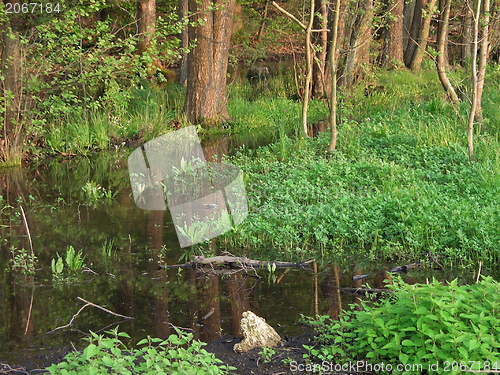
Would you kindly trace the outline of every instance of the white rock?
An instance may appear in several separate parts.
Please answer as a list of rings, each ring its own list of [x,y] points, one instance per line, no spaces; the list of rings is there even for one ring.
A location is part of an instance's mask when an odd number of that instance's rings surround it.
[[[281,337],[277,333],[263,318],[259,317],[250,311],[247,311],[242,314],[241,325],[242,331],[243,329],[244,340],[234,346],[233,350],[238,353],[246,352],[257,347],[269,347],[276,346],[281,341]]]

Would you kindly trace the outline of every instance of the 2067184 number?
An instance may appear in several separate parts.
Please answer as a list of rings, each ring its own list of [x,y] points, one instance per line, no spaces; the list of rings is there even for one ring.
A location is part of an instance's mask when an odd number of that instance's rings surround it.
[[[500,369],[497,362],[483,361],[484,362],[478,361],[463,361],[459,362],[455,361],[451,362],[452,361],[445,361],[443,370],[446,372],[453,371],[472,371],[477,370],[486,372],[490,371],[494,371],[496,372]]]
[[[6,3],[5,6],[6,13],[13,13],[17,14],[22,13],[41,13],[39,14],[48,13],[46,14],[55,13],[60,13],[60,3]]]

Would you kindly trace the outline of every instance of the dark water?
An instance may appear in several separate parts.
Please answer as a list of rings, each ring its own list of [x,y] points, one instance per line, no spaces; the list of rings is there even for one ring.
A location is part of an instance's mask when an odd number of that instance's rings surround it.
[[[359,302],[359,297],[338,292],[337,287],[360,287],[365,281],[372,287],[383,287],[390,265],[347,259],[340,265],[332,265],[328,259],[321,260],[318,274],[302,269],[278,269],[272,274],[266,271],[253,272],[210,275],[188,269],[158,269],[158,264],[177,264],[182,256],[193,255],[180,248],[169,211],[143,211],[135,206],[131,192],[127,167],[127,158],[132,149],[87,158],[81,157],[70,160],[53,161],[35,168],[0,172],[0,268],[0,363],[21,364],[31,361],[43,363],[44,353],[57,351],[71,346],[82,347],[85,343],[80,340],[89,330],[101,332],[117,325],[136,341],[147,336],[165,337],[174,332],[173,326],[194,329],[196,338],[206,341],[218,340],[222,335],[241,336],[239,322],[244,311],[250,310],[263,317],[282,335],[299,335],[305,328],[298,323],[301,314],[312,316],[317,312],[335,317],[346,304]],[[21,205],[25,210],[34,252],[37,258],[35,274],[25,275],[19,270],[12,271],[12,249],[29,249],[29,241],[20,210]],[[52,275],[51,262],[64,255],[69,245],[85,256],[83,272],[64,272],[59,279]],[[205,144],[205,156],[208,161],[214,156],[229,152],[232,146],[226,137]],[[58,327],[66,325],[84,304],[78,297],[133,319],[125,320],[89,306],[78,314],[70,327],[47,334]],[[410,282],[423,281],[432,275],[442,279],[452,277],[427,269],[410,272],[404,277]],[[352,282],[353,274],[373,273],[367,280]],[[190,250],[217,253],[216,243],[207,248]],[[116,193],[114,200],[102,196],[103,189]],[[245,249],[235,249],[234,254],[243,255]],[[96,199],[84,192],[95,191]]]

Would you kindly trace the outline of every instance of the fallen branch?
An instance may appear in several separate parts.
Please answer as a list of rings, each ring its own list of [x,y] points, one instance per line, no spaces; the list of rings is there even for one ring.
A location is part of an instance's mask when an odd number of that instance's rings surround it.
[[[92,306],[95,307],[112,315],[123,318],[127,320],[129,320],[134,319],[134,318],[115,313],[101,306],[97,305],[82,298],[81,297],[77,297],[77,299],[87,304],[80,308],[76,314],[74,314],[69,323],[63,326],[58,327],[47,333],[51,334],[60,329],[67,328],[71,326],[74,320],[80,313],[80,312],[88,306]]]
[[[192,262],[174,265],[162,265],[158,267],[162,269],[196,267],[200,268],[205,267],[219,267],[242,268],[262,268],[273,267],[274,264],[276,268],[305,268],[315,260],[312,259],[297,263],[274,261],[263,261],[253,260],[245,257],[223,256],[218,256],[206,258],[202,256],[195,256]]]
[[[429,249],[428,253],[429,257],[430,260],[438,266],[440,267],[440,269],[444,270],[444,268],[436,259],[433,255],[430,249]]]
[[[393,293],[388,289],[384,289],[356,288],[355,288],[334,287],[332,288],[337,289],[344,292],[355,293],[361,294],[366,293],[375,293],[379,294],[384,293]]]

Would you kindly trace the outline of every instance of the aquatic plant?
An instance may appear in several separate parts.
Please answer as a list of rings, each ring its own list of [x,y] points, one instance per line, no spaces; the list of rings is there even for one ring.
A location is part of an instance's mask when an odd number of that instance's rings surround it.
[[[10,261],[12,270],[17,271],[19,270],[22,273],[26,275],[35,273],[35,266],[37,261],[37,257],[33,254],[24,249],[18,249],[12,245],[11,250],[12,258]]]
[[[57,253],[57,261],[53,258],[51,263],[51,267],[53,276],[57,279],[63,279],[64,269],[66,268],[70,274],[74,274],[82,269],[83,265],[84,258],[85,258],[82,254],[82,249],[77,253],[73,247],[74,246],[69,245],[66,250],[64,261],[62,257]]]

